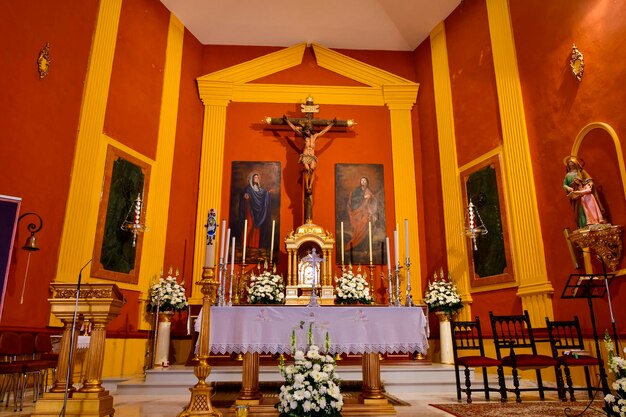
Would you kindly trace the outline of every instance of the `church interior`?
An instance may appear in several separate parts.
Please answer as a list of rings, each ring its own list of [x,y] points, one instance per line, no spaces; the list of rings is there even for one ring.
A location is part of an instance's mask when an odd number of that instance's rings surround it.
[[[623,225],[626,221],[626,115],[621,110],[626,92],[620,85],[626,66],[619,58],[626,38],[626,5],[616,1],[444,0],[429,24],[411,1],[321,2],[246,10],[223,1],[210,2],[210,22],[175,0],[2,1],[0,119],[5,127],[0,154],[0,350],[4,400],[0,416],[29,415],[152,415],[280,415],[264,396],[268,386],[281,387],[280,362],[296,363],[296,330],[306,335],[305,321],[314,316],[320,320],[315,332],[344,380],[343,389],[355,384],[363,390],[346,396],[343,415],[477,415],[428,407],[432,403],[483,404],[490,385],[492,406],[528,406],[532,398],[563,405],[587,401],[590,386],[602,410],[605,394],[625,398],[626,369],[611,371],[605,339],[612,341],[615,355],[624,357],[626,298]],[[50,340],[51,348],[37,351],[38,369],[15,371],[14,337]],[[468,361],[460,340],[478,329],[488,363]],[[566,345],[552,340],[559,325],[574,326],[581,344]],[[440,389],[428,390],[429,370],[446,372]],[[222,384],[238,384],[230,402],[216,395]],[[529,331],[531,343],[503,329],[513,324]],[[387,33],[374,16],[389,16],[399,25]],[[256,292],[265,278],[278,288],[271,296]],[[178,399],[162,405],[170,384],[180,387]],[[541,362],[523,365],[523,346]],[[458,299],[437,299],[435,292],[444,287]],[[159,378],[152,391],[129,384],[146,384],[150,378]],[[279,339],[260,348],[256,335]],[[201,410],[194,409],[194,398],[210,398]],[[466,384],[464,368],[471,368],[472,388]],[[22,411],[16,410],[22,391],[27,396]],[[366,292],[348,295],[349,286]],[[608,406],[606,415],[621,415]],[[432,2],[414,2],[427,9]]]

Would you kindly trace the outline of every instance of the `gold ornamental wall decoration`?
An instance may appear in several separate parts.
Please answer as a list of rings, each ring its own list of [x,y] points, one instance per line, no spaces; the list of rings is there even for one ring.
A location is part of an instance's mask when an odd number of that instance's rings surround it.
[[[45,78],[48,74],[51,62],[50,55],[50,44],[46,43],[43,49],[39,53],[37,61],[38,65],[39,78],[41,79]]]
[[[584,57],[582,53],[578,50],[575,44],[573,44],[571,54],[570,61],[570,65],[572,73],[577,80],[580,81],[582,80],[584,69]]]

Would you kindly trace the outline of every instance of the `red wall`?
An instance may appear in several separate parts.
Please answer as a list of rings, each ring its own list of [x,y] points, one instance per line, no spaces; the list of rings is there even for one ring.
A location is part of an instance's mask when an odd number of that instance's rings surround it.
[[[3,17],[3,23],[0,27],[0,48],[4,56],[0,81],[0,124],[3,130],[0,140],[0,193],[23,198],[21,213],[36,212],[43,218],[43,227],[37,235],[40,251],[32,253],[28,261],[28,253],[19,249],[29,236],[26,226],[34,219],[31,215],[19,223],[13,256],[9,265],[9,274],[1,325],[6,326],[44,327],[48,323],[49,313],[49,284],[56,272],[58,251],[69,186],[83,86],[98,5],[96,0],[45,1],[26,0],[17,2],[7,1],[0,3],[0,13]],[[49,42],[51,65],[48,77],[40,79],[37,69],[38,52]],[[23,305],[20,301],[28,263],[28,274]]]
[[[128,2],[123,1],[119,25],[109,91],[104,129],[106,134],[148,157],[156,160],[156,148],[159,124],[159,117],[162,100],[163,73],[165,64],[165,53],[170,13],[162,5],[151,0],[136,0]]]
[[[546,254],[548,274],[555,289],[555,316],[561,318],[579,314],[584,323],[588,325],[586,301],[560,300],[560,294],[569,274],[577,272],[572,266],[562,233],[563,227],[576,228],[570,206],[562,188],[565,167],[562,162],[564,157],[570,154],[574,140],[581,129],[591,122],[605,122],[612,126],[620,138],[624,152],[626,117],[622,109],[626,94],[622,87],[626,65],[618,56],[626,42],[626,7],[623,3],[574,1],[568,3],[566,14],[559,2],[546,2],[531,0],[526,2],[511,2],[511,10],[527,120],[537,198]],[[602,191],[610,211],[612,224],[624,224],[626,220],[626,203],[613,143],[604,131],[595,131],[585,139],[579,153],[586,162],[586,168]],[[569,59],[573,42],[585,56],[585,71],[582,81],[575,80],[570,71]],[[606,298],[597,301],[599,329],[605,327],[608,322]],[[613,284],[612,293],[614,301],[623,298],[626,293],[621,277]],[[615,303],[617,317],[626,317],[626,306],[622,303]],[[625,330],[626,323],[618,321],[618,326]],[[623,257],[619,267],[626,267]]]

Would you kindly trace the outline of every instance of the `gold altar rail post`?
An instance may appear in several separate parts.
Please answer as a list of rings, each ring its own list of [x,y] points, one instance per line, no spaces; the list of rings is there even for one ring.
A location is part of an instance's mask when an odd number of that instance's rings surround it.
[[[113,397],[102,386],[102,374],[107,324],[114,318],[118,316],[124,303],[122,294],[116,284],[82,284],[78,303],[76,303],[78,288],[76,284],[54,283],[50,285],[54,295],[48,300],[51,305],[51,312],[64,323],[64,327],[56,376],[53,387],[37,401],[33,416],[57,416],[62,410],[65,398],[68,367],[70,371],[66,408],[63,416],[112,416],[115,411],[113,407]],[[89,321],[93,326],[86,358],[86,371],[82,385],[77,391],[72,382],[75,349],[69,359],[72,327],[76,307],[77,307],[75,329],[78,329],[83,321]],[[76,346],[78,334],[76,330],[72,346]]]

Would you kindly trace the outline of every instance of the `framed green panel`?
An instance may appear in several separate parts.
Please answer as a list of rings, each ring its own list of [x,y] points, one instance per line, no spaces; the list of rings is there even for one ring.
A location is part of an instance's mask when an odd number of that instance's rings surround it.
[[[146,191],[149,187],[150,171],[150,165],[109,144],[106,158],[101,202],[99,210],[93,256],[92,276],[110,280],[134,284],[138,283],[139,272],[143,239],[143,233],[139,233],[134,243],[133,233],[123,226],[125,222],[132,222],[134,218],[135,201],[139,195],[142,201],[140,219],[144,220],[148,197]]]
[[[469,258],[470,272],[470,284],[472,288],[478,288],[482,291],[492,289],[500,288],[502,284],[515,282],[510,248],[505,201],[504,197],[500,159],[499,155],[495,155],[467,169],[461,173],[463,197],[466,208],[471,200],[479,214],[488,232],[476,238],[476,249],[471,240],[467,239],[467,250]]]

